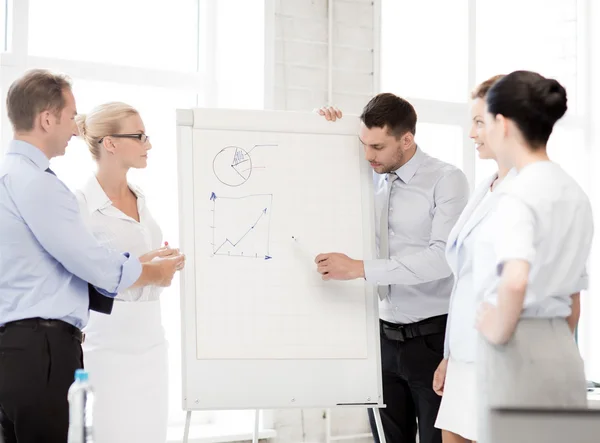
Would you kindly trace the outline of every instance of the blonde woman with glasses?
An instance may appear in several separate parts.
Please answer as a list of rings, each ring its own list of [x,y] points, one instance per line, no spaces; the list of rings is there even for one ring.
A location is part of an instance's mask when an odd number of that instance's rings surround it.
[[[150,286],[124,291],[117,295],[111,315],[91,315],[89,323],[85,330],[86,339],[83,345],[85,366],[96,391],[94,420],[96,443],[164,443],[166,439],[168,402],[167,343],[161,322],[160,287]],[[90,229],[99,241],[109,247],[117,249],[124,248],[139,256],[141,261],[150,261],[156,257],[177,254],[179,250],[162,245],[162,232],[149,210],[143,190],[127,181],[127,173],[132,168],[141,169],[147,166],[148,154],[152,147],[143,122],[137,110],[124,103],[114,102],[98,106],[86,115],[77,115],[77,122],[80,135],[86,143],[98,167],[96,173],[77,193],[83,217]]]

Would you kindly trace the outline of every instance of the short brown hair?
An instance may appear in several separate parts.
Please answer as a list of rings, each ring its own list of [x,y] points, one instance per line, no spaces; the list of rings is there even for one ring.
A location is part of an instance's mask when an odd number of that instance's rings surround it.
[[[393,136],[398,138],[410,131],[414,136],[416,132],[417,115],[413,106],[407,101],[391,93],[380,93],[371,99],[364,108],[360,118],[367,128],[371,129],[373,127],[383,128],[387,126]]]
[[[499,80],[506,75],[496,75],[486,80],[477,86],[473,91],[470,98],[474,100],[478,98],[482,99],[485,98],[487,94],[493,85]]]
[[[42,112],[48,110],[59,116],[65,105],[63,90],[71,88],[71,81],[67,76],[40,69],[35,69],[28,72],[20,78],[13,82],[8,91],[7,98],[7,111],[14,130],[27,132],[33,129],[35,117]]]

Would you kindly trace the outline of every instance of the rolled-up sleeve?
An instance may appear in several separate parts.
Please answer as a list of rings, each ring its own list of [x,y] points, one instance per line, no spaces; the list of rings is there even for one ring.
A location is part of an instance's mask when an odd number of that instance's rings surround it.
[[[69,272],[94,286],[104,295],[111,297],[135,283],[141,275],[142,266],[138,259],[129,254],[111,250],[101,245],[87,229],[79,213],[79,206],[75,197],[61,181],[49,174],[42,174],[24,183],[17,181],[13,185],[12,193],[16,206],[32,233],[45,250],[59,262]]]

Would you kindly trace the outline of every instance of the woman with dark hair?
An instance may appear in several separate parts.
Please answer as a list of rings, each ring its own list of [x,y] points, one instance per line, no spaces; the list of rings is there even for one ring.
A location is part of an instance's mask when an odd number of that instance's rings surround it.
[[[487,94],[485,124],[488,141],[498,160],[514,164],[519,173],[508,185],[500,190],[498,204],[478,232],[474,260],[474,287],[482,303],[477,317],[477,327],[481,334],[478,358],[478,370],[483,411],[479,436],[483,441],[487,411],[496,407],[586,407],[586,384],[583,364],[571,331],[577,323],[579,292],[587,287],[586,265],[593,235],[592,211],[588,197],[573,179],[547,157],[546,144],[555,124],[567,111],[567,97],[565,89],[557,81],[529,71],[516,71],[497,81]]]

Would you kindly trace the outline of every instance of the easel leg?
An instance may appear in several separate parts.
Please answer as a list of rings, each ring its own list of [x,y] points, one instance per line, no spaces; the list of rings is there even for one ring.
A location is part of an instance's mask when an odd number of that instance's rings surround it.
[[[256,409],[258,410],[255,410],[255,419],[253,437],[253,443],[258,443],[259,437],[259,426],[260,410]]]
[[[373,408],[373,412],[376,424],[376,427],[380,443],[386,443],[386,440],[382,424],[380,413],[380,409],[378,408]]]
[[[184,431],[183,443],[188,443],[189,436],[189,432],[191,420],[191,415],[192,411],[190,410],[188,410],[186,414],[186,419]]]

